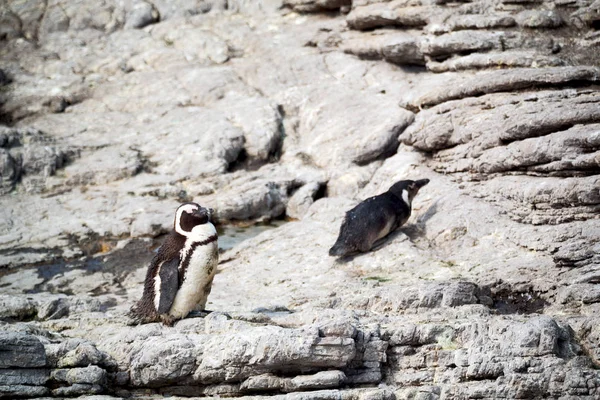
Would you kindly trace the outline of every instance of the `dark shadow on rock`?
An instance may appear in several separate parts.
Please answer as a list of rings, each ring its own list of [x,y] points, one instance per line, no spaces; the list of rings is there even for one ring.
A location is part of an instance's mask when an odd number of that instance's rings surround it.
[[[426,228],[427,222],[431,217],[437,213],[437,208],[438,200],[434,204],[429,207],[427,211],[417,218],[416,222],[402,227],[402,230],[411,241],[413,242],[417,240],[426,236]]]

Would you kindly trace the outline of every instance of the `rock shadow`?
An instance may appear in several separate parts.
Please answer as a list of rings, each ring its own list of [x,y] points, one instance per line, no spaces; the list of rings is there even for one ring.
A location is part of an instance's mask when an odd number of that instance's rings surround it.
[[[427,223],[437,212],[437,208],[439,200],[436,200],[427,210],[427,211],[418,217],[415,222],[404,226],[402,230],[410,240],[412,243],[426,236],[427,230]]]

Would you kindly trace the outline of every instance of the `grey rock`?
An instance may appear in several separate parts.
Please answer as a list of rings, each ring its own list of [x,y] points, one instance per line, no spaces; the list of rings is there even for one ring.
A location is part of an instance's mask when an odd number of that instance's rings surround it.
[[[69,396],[67,397],[95,394],[99,394],[105,391],[103,387],[99,385],[83,384],[77,383],[72,385],[58,388],[52,390],[52,394],[56,397],[65,396]]]
[[[13,158],[8,150],[0,148],[0,193],[4,194],[9,192],[13,189],[16,182],[20,174],[20,170],[18,169],[18,165]]]
[[[126,21],[123,28],[142,28],[157,21],[159,17],[158,11],[154,8],[152,4],[144,1],[133,1],[126,13]]]
[[[199,0],[191,1],[181,0],[171,1],[160,0],[154,1],[152,3],[159,13],[161,20],[164,20],[178,17],[189,16],[209,12],[211,9],[214,3],[218,4],[218,1],[211,1]]]
[[[497,53],[472,54],[465,56],[459,56],[448,59],[441,62],[435,61],[431,61],[427,62],[427,68],[433,72],[457,71],[471,69],[480,69],[498,67],[514,68],[525,67],[543,67],[562,66],[567,64],[562,58],[554,56],[550,56],[529,51],[505,51]]]
[[[73,341],[68,341],[57,349],[55,356],[59,357],[56,366],[59,368],[72,367],[85,367],[91,364],[104,366],[110,368],[113,364],[110,358],[104,353],[100,351],[91,343],[79,340],[71,340]],[[67,349],[69,349],[64,355],[60,355]]]
[[[282,215],[285,211],[285,206],[287,199],[287,190],[283,183],[264,180],[254,181],[247,182],[240,182],[239,186],[227,188],[221,192],[223,194],[210,203],[215,206],[215,218],[220,221],[253,219],[264,218],[274,218]]]
[[[326,10],[332,10],[339,9],[344,6],[347,6],[351,4],[351,0],[284,0],[282,5],[290,7],[297,11],[302,12],[316,12]]]
[[[80,368],[58,369],[52,370],[51,377],[54,381],[65,382],[71,385],[78,384],[83,384],[98,385],[102,386],[106,384],[107,375],[105,370],[95,365],[91,365],[89,366]]]
[[[430,38],[422,42],[421,47],[423,54],[433,57],[446,57],[451,54],[480,51],[485,51],[493,49],[500,49],[502,45],[502,33],[497,32],[475,31],[464,30],[450,33]]]
[[[432,9],[426,6],[409,6],[408,1],[402,0],[383,3],[379,3],[363,6],[353,7],[352,11],[347,15],[346,19],[348,26],[354,29],[364,30],[388,26],[405,27],[410,27],[427,25]]]
[[[317,182],[310,182],[300,187],[289,199],[286,210],[286,216],[300,220],[314,202],[315,198],[323,186]]]
[[[407,33],[400,33],[393,31],[377,31],[370,34],[352,35],[346,35],[341,46],[344,52],[366,59],[383,59],[392,63],[404,65],[410,64],[421,65],[425,63],[424,57],[421,51],[418,38],[414,35]]]
[[[2,353],[0,360],[0,368],[7,368],[14,367],[23,368],[46,367],[46,357],[43,345],[37,337],[19,332],[4,332],[0,334],[0,353]]]
[[[0,385],[0,393],[7,396],[22,397],[28,398],[45,396],[50,394],[50,390],[43,386],[19,385],[12,385],[8,386]]]
[[[319,331],[322,336],[326,336],[343,337],[353,338],[356,336],[357,332],[356,326],[349,321],[345,319],[341,319],[328,322],[326,324],[319,326]]]
[[[44,386],[49,379],[50,375],[49,370],[45,369],[0,369],[0,387],[5,386],[25,385],[36,386]]]
[[[299,331],[279,329],[271,326],[254,330],[250,342],[236,342],[236,337],[231,334],[209,339],[205,346],[205,351],[194,378],[202,382],[211,382],[228,376],[232,378],[245,378],[261,370],[265,372],[278,369],[285,365],[289,369],[299,368],[303,366],[322,367],[343,367],[354,355],[354,344],[352,339],[344,338],[320,338],[311,336]],[[272,346],[279,346],[284,351],[262,353],[259,364],[254,367],[243,365],[251,358],[256,356],[251,354],[256,351],[260,352]]]
[[[152,337],[138,345],[137,352],[135,349],[130,362],[130,383],[134,386],[163,386],[166,384],[172,384],[184,378],[189,378],[194,372],[196,365],[196,354],[194,342],[182,335],[172,336],[166,338],[158,337]]]
[[[516,21],[512,16],[506,15],[484,15],[472,14],[470,15],[452,15],[446,18],[443,24],[432,24],[427,27],[431,33],[438,34],[460,30],[482,29],[503,28],[509,28],[516,25]]]
[[[241,384],[240,389],[244,391],[271,391],[276,390],[286,392],[309,390],[320,390],[340,387],[345,382],[346,378],[343,372],[331,370],[333,371],[324,371],[311,375],[300,375],[293,378],[283,378],[267,374],[263,375],[254,376],[247,379]]]
[[[554,10],[525,10],[516,15],[515,19],[519,26],[530,28],[556,28],[561,26],[563,22],[559,13]]]
[[[583,81],[594,82],[598,80],[598,70],[594,67],[555,67],[553,68],[542,68],[534,70],[528,69],[519,69],[481,73],[469,79],[460,86],[439,88],[421,96],[410,103],[410,107],[421,107],[432,106],[447,101],[494,92],[525,89],[537,85],[559,85],[574,81]]]
[[[263,98],[259,97],[236,102],[232,104],[223,103],[222,107],[227,108],[231,119],[237,126],[241,126],[244,132],[244,149],[248,157],[259,162],[266,162],[276,158],[280,149],[282,140],[281,123],[282,117],[277,107]]]
[[[324,89],[316,90],[303,100],[308,105],[298,110],[302,121],[298,129],[300,140],[299,148],[295,153],[296,157],[301,157],[309,163],[321,167],[352,163],[361,165],[371,162],[394,150],[396,146],[394,140],[404,128],[410,124],[414,117],[412,113],[396,106],[395,102],[387,96],[382,94],[365,95],[360,98],[348,97],[347,89],[340,87],[334,87],[329,89],[330,96],[324,97]],[[356,129],[359,122],[369,127],[368,132],[363,132]],[[331,138],[339,136],[347,138],[344,142],[334,144]],[[341,114],[346,115],[339,123],[331,124]],[[349,109],[361,110],[361,112],[347,113]],[[310,114],[317,118],[309,118]]]
[[[3,126],[0,142],[3,142],[0,157],[2,164],[1,186],[6,193],[22,178],[28,192],[38,192],[44,190],[47,178],[55,174],[58,169],[62,168],[69,158],[69,153],[73,156],[73,152],[65,152],[56,146],[53,139],[43,132],[33,129],[13,129]]]
[[[16,1],[10,1],[5,6],[17,16],[21,23],[22,34],[29,40],[36,39],[36,31],[38,23],[44,13],[45,3],[36,1],[24,3]]]
[[[64,9],[58,2],[54,2],[54,4],[48,4],[39,26],[38,31],[38,36],[41,38],[46,38],[50,34],[54,32],[63,32],[69,30],[70,20]]]
[[[19,320],[27,320],[35,317],[37,311],[35,302],[29,299],[22,297],[17,297],[6,295],[2,295],[0,298],[0,319],[5,320],[5,319],[12,320],[10,319]]]
[[[69,315],[69,305],[62,299],[53,299],[45,303],[40,306],[37,311],[37,317],[42,320],[55,319],[59,319]]]
[[[18,16],[11,11],[3,7],[0,17],[0,34],[3,38],[12,39],[19,37],[21,34],[21,22]]]

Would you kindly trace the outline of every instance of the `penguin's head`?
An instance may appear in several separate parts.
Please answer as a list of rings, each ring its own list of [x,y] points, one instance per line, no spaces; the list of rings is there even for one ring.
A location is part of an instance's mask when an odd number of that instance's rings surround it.
[[[212,209],[203,207],[196,203],[190,202],[180,205],[176,212],[174,224],[174,228],[176,232],[187,237],[194,227],[210,222],[210,219],[213,212]]]
[[[429,183],[429,179],[421,179],[416,181],[410,180],[405,180],[399,181],[390,187],[389,191],[395,195],[400,198],[410,207],[414,198],[417,194],[420,189],[421,188]]]

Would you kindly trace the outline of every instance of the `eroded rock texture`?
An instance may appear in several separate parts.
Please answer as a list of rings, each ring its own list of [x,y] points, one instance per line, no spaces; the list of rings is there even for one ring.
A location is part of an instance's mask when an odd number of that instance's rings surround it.
[[[596,399],[600,397],[600,121],[598,35],[600,8],[595,1],[264,0],[140,1],[5,1],[0,6],[0,398],[86,397],[95,399],[222,396],[298,399]],[[193,200],[214,209],[220,228],[221,261],[207,306],[213,314],[181,320],[171,327],[154,324],[131,326],[125,312],[141,296],[146,267],[181,202]],[[403,178],[432,181],[416,196],[410,221],[368,253],[338,261],[328,256],[346,210]]]

